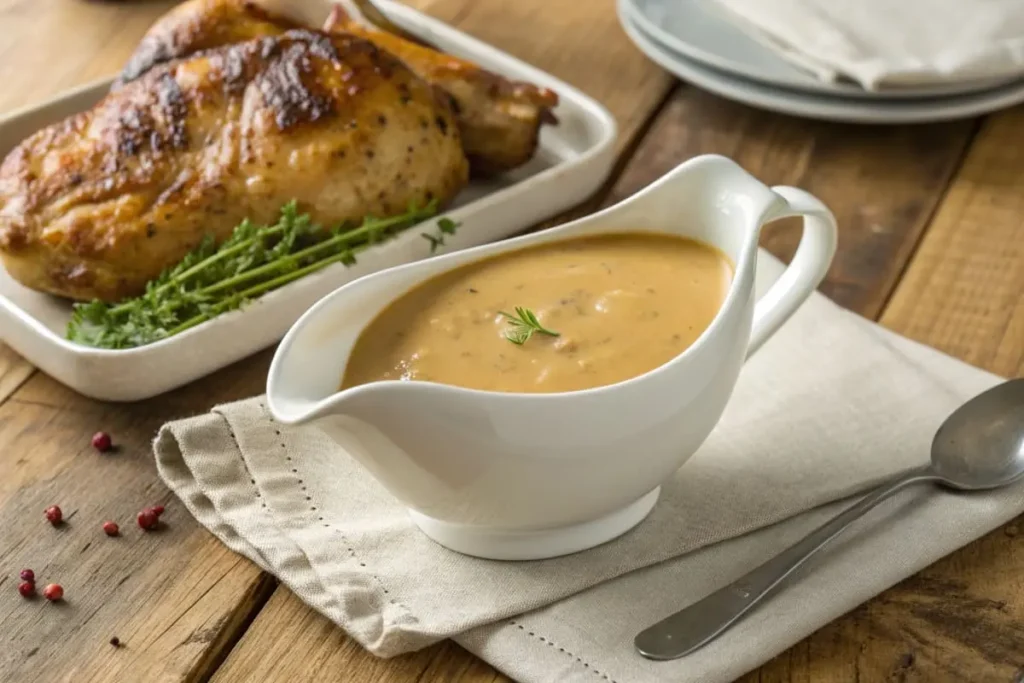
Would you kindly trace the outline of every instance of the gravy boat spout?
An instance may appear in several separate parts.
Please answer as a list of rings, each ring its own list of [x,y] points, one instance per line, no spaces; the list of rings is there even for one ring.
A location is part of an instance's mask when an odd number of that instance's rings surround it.
[[[494,559],[539,559],[578,551],[608,541],[638,524],[655,505],[660,487],[699,447],[720,419],[746,357],[776,331],[823,279],[835,251],[836,225],[831,213],[814,197],[791,187],[768,188],[725,157],[701,156],[684,163],[639,193],[603,211],[552,229],[375,273],[343,286],[317,303],[296,322],[277,349],[267,382],[268,407],[276,420],[288,425],[314,424],[359,462],[409,510],[413,522],[432,539],[458,552]],[[530,394],[482,391],[428,382],[381,381],[338,391],[349,356],[361,332],[389,303],[424,281],[457,267],[497,254],[572,237],[633,231],[660,232],[689,237],[716,247],[736,265],[731,286],[716,317],[694,344],[660,367],[623,382],[580,391]],[[760,300],[755,301],[754,288],[758,236],[764,223],[791,215],[804,215],[803,238],[789,267]]]

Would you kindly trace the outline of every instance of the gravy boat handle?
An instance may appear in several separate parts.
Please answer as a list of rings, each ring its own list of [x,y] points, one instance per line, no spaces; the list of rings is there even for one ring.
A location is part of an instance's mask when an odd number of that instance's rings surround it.
[[[837,241],[837,224],[833,215],[823,203],[809,193],[793,187],[777,186],[770,189],[785,201],[784,205],[765,216],[763,222],[794,216],[803,216],[803,232],[795,255],[780,277],[757,302],[754,309],[752,329],[747,352],[748,356],[758,349],[795,311],[808,297],[823,279],[832,261]]]

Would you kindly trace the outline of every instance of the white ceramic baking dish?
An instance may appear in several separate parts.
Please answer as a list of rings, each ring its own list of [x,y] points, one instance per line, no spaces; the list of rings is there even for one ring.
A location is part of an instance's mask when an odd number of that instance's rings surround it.
[[[429,257],[430,245],[414,227],[390,241],[363,252],[354,267],[336,264],[259,298],[243,307],[175,336],[147,346],[125,350],[96,349],[72,343],[63,337],[71,309],[69,302],[23,288],[0,267],[0,338],[37,367],[80,393],[100,400],[129,401],[151,397],[203,376],[277,342],[309,306],[344,283],[371,272]],[[560,125],[544,127],[535,159],[501,180],[470,184],[445,215],[462,225],[439,252],[448,252],[505,238],[584,200],[606,180],[614,160],[615,120],[600,104],[569,85],[493,47],[406,6],[386,0],[379,3],[393,21],[449,53],[469,59],[494,72],[550,88],[561,98],[555,113]],[[4,156],[23,139],[42,127],[93,105],[108,91],[109,79],[84,86],[40,105],[21,110],[0,119],[0,156]],[[433,229],[436,217],[423,224]]]

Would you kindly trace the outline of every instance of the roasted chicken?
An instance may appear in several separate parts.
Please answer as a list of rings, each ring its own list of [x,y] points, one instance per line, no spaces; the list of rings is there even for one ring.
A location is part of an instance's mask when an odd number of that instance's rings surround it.
[[[456,115],[465,152],[475,175],[489,175],[518,167],[530,159],[537,148],[539,130],[542,124],[554,122],[552,110],[559,100],[554,92],[527,83],[515,82],[487,71],[472,63],[407,40],[396,34],[372,28],[351,18],[336,4],[324,26],[330,32],[358,35],[399,58],[416,74],[449,96]],[[251,0],[188,0],[157,21],[143,39],[120,76],[119,83],[129,82],[159,64],[210,48],[293,29],[299,25],[296,19],[272,12]],[[288,4],[278,2],[282,9]]]
[[[512,81],[482,69],[474,64],[409,41],[395,34],[369,28],[351,18],[336,4],[325,26],[331,32],[342,32],[363,37],[398,57],[423,79],[441,89],[451,97],[466,154],[474,171],[483,175],[510,170],[523,164],[533,156],[538,143],[539,130],[542,124],[555,122],[551,109],[558,103],[555,92],[526,83]]]
[[[293,199],[319,223],[331,225],[372,215],[385,216],[403,212],[411,203],[448,202],[468,181],[468,166],[450,103],[395,57],[358,37],[296,28],[260,37],[262,29],[234,27],[245,40],[148,67],[109,94],[93,108],[35,133],[11,152],[0,167],[0,254],[9,273],[27,287],[75,299],[114,301],[143,292],[146,283],[177,262],[209,233],[222,240],[246,217],[258,223],[274,222],[282,205]]]

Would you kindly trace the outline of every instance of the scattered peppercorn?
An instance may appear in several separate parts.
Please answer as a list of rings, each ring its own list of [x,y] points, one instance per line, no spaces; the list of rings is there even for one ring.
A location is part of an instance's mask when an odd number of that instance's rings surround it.
[[[30,598],[34,596],[36,591],[34,582],[24,581],[18,585],[18,589],[21,596],[25,598]]]
[[[108,433],[100,431],[96,433],[92,436],[91,443],[96,450],[100,452],[106,452],[112,449],[112,438]]]
[[[62,600],[64,593],[62,586],[58,584],[48,584],[43,590],[43,596],[48,600],[52,602]]]
[[[122,643],[117,636],[111,638],[109,642],[113,647],[117,648],[121,647]]]
[[[34,571],[30,569],[24,569],[20,572],[19,576],[22,581],[34,584],[35,582],[35,578]]]
[[[47,508],[44,513],[48,521],[55,526],[60,524],[63,519],[62,511],[59,506],[54,505]]]
[[[115,522],[111,521],[107,521],[103,523],[102,528],[105,534],[112,537],[119,535],[119,526]]]
[[[138,513],[137,518],[138,526],[144,530],[148,531],[156,529],[159,523],[159,517],[152,508],[148,508]]]
[[[158,505],[148,509],[150,509],[158,518],[163,514],[165,510],[164,506]]]

